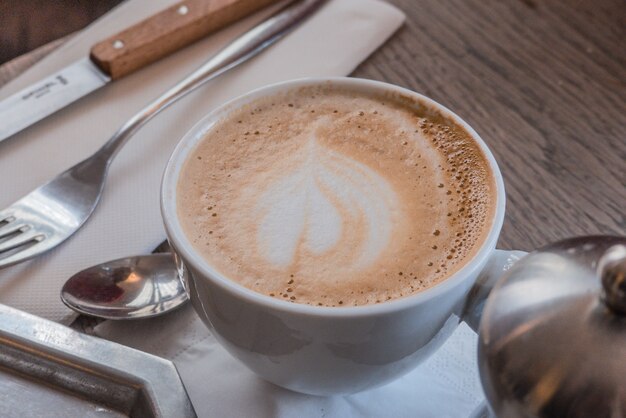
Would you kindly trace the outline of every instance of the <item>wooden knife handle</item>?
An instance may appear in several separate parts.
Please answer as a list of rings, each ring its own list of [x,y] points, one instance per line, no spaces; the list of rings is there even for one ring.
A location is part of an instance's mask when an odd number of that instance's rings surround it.
[[[90,52],[90,58],[100,69],[114,80],[122,77],[190,44],[211,33],[278,0],[185,0],[140,22],[133,26],[93,46]]]

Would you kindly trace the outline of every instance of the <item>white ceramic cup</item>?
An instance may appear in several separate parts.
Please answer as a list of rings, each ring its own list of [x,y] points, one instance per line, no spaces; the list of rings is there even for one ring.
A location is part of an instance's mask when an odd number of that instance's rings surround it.
[[[295,80],[264,87],[237,98],[210,113],[186,134],[173,152],[164,174],[161,198],[162,213],[168,238],[177,259],[181,276],[196,311],[220,343],[232,354],[263,379],[298,392],[320,395],[337,395],[357,392],[384,384],[410,371],[441,346],[464,317],[476,329],[481,309],[481,302],[486,292],[476,288],[483,295],[468,302],[468,294],[481,272],[487,272],[483,279],[491,282],[511,259],[511,254],[494,250],[505,213],[505,192],[501,174],[492,154],[476,132],[461,119],[443,106],[417,93],[387,83],[353,78],[324,78]],[[225,277],[211,266],[194,248],[184,233],[177,215],[177,186],[182,165],[190,153],[216,121],[248,102],[283,91],[322,83],[330,83],[355,92],[396,92],[427,104],[454,120],[471,134],[487,158],[496,183],[496,208],[490,232],[474,257],[460,270],[435,286],[413,295],[373,305],[350,307],[320,307],[287,302],[257,293]]]

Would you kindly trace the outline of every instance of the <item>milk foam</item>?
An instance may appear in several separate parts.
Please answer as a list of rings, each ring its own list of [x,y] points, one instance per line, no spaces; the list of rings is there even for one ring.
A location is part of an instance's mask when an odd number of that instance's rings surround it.
[[[299,151],[288,156],[291,170],[284,171],[281,166],[263,176],[258,183],[253,180],[244,197],[241,207],[257,207],[254,223],[258,226],[256,237],[257,250],[269,262],[278,267],[289,267],[295,263],[297,252],[302,257],[323,259],[324,253],[333,252],[333,260],[341,260],[343,268],[361,269],[376,261],[387,246],[394,226],[393,219],[398,210],[398,198],[391,186],[381,175],[365,165],[320,144],[313,132]],[[359,241],[352,239],[350,245],[346,245],[346,239],[360,235]],[[270,185],[265,184],[268,178],[274,180]]]
[[[368,96],[321,86],[298,90],[255,102],[233,112],[213,126],[189,157],[181,172],[177,196],[178,213],[185,232],[196,249],[212,267],[228,278],[259,293],[286,301],[327,306],[364,305],[403,297],[431,287],[460,269],[473,256],[488,233],[495,205],[495,183],[484,156],[469,134],[454,122],[421,103],[406,102],[405,98]]]

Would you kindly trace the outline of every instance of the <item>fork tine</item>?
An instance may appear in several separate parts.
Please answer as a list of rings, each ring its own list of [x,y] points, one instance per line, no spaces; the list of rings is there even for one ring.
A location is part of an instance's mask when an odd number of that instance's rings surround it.
[[[11,224],[11,223],[15,221],[15,220],[14,216],[10,213],[8,209],[7,210],[1,211],[0,212],[0,229],[1,229]]]
[[[0,243],[0,257],[4,252],[12,250],[25,245],[34,241],[41,242],[46,236],[40,233],[32,232],[30,233],[24,233],[20,234],[13,238],[9,239],[4,242]]]
[[[7,257],[2,258],[0,254],[0,269],[22,262],[38,255],[43,252],[47,251],[50,248],[41,248],[42,246],[41,241],[17,252]]]
[[[0,225],[0,240],[13,234],[19,233],[19,232],[23,233],[28,231],[29,227],[25,224],[21,224],[17,226],[3,227],[7,225]]]

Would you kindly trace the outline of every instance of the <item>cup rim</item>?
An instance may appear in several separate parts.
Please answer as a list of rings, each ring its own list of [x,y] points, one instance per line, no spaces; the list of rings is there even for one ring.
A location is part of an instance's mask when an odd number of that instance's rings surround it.
[[[167,236],[175,250],[193,270],[201,272],[205,278],[214,284],[250,303],[278,311],[322,317],[355,317],[386,314],[407,309],[425,302],[451,290],[460,284],[489,257],[496,245],[504,219],[506,198],[503,179],[495,158],[478,133],[455,113],[437,102],[421,94],[399,86],[379,81],[348,77],[307,77],[266,85],[234,98],[214,109],[201,119],[184,135],[175,148],[168,161],[162,179],[160,200],[162,217]],[[375,304],[339,307],[318,306],[284,301],[254,291],[230,279],[212,267],[195,249],[184,233],[177,216],[176,199],[176,192],[180,171],[187,157],[208,130],[225,114],[261,97],[275,94],[287,90],[320,84],[332,84],[358,91],[375,91],[394,92],[417,99],[436,109],[463,127],[475,140],[486,159],[493,174],[496,190],[496,205],[492,223],[486,238],[471,260],[451,276],[429,288],[411,295]]]

